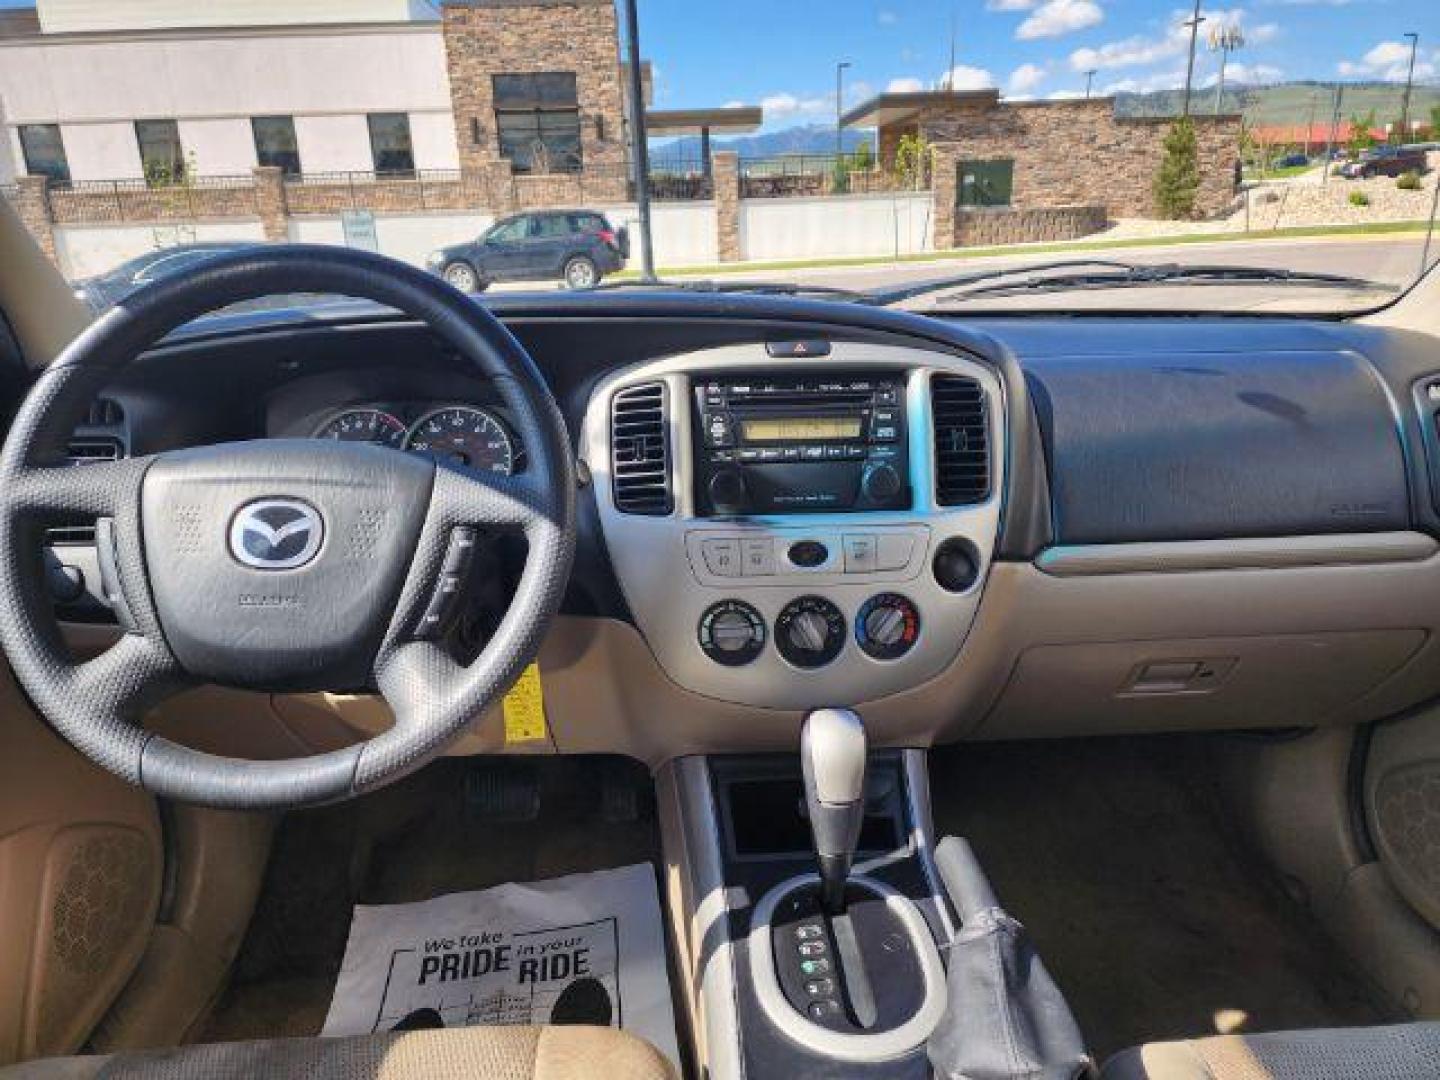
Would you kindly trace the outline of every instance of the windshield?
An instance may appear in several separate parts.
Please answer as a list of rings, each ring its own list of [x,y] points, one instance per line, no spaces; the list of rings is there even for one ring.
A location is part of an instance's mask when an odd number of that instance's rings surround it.
[[[1432,0],[1122,3],[1117,0],[982,0],[946,6],[837,1],[818,23],[808,5],[668,3],[625,0],[576,3],[557,19],[549,0],[305,0],[177,5],[166,0],[0,0],[0,192],[84,301],[101,311],[152,280],[246,245],[298,241],[373,250],[426,269],[462,291],[677,287],[701,291],[750,290],[904,306],[929,313],[1137,311],[1342,315],[1390,304],[1440,257],[1434,230],[1440,174],[1440,10]],[[332,300],[308,295],[274,301],[308,309]]]

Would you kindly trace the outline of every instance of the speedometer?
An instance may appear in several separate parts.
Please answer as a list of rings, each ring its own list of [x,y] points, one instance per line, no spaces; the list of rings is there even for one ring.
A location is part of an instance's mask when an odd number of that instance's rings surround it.
[[[332,440],[369,443],[396,449],[402,448],[407,432],[405,424],[394,416],[381,410],[371,408],[348,409],[336,414],[328,420],[314,433],[314,437]]]
[[[406,445],[407,449],[465,468],[509,475],[513,472],[515,460],[514,446],[510,436],[496,417],[483,410],[467,406],[450,406],[428,413],[412,426]]]

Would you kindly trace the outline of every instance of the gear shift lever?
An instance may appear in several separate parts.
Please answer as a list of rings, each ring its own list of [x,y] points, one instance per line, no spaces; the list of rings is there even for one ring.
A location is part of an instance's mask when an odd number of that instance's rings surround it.
[[[805,718],[801,735],[801,758],[807,808],[819,870],[822,903],[827,914],[836,915],[845,911],[845,891],[864,816],[867,737],[861,717],[849,709],[831,708],[813,711]]]

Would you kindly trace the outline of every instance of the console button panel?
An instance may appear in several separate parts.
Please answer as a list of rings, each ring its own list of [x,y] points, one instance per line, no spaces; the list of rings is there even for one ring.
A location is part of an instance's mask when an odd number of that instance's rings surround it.
[[[854,583],[860,580],[900,581],[923,571],[930,530],[924,526],[877,526],[815,530],[751,528],[740,530],[697,530],[686,535],[693,573],[702,584],[724,586],[737,582],[758,586],[805,587],[806,583],[833,580]]]

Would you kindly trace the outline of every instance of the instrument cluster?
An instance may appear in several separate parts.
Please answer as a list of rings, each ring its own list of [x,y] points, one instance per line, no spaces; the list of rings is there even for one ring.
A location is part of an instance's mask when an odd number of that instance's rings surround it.
[[[509,475],[523,468],[523,448],[496,410],[466,404],[418,403],[368,404],[345,407],[328,413],[309,435],[318,438],[367,443],[407,452],[419,453],[462,468]]]

